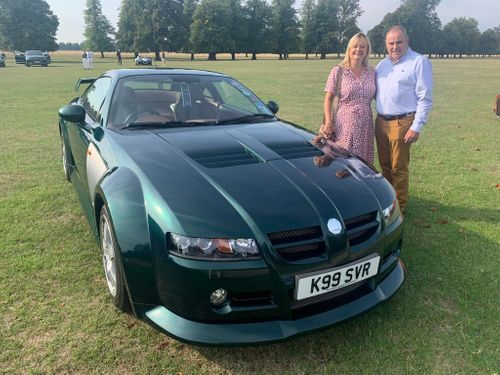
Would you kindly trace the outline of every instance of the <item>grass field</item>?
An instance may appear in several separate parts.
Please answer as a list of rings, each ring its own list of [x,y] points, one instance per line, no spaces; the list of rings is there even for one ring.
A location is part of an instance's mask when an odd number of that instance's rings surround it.
[[[57,109],[76,96],[72,89],[78,77],[93,76],[116,67],[115,59],[95,59],[93,71],[84,71],[77,55],[55,54],[49,68],[16,66],[10,56],[0,72],[0,373],[70,373],[253,374],[500,374],[500,287],[499,283],[500,217],[500,122],[491,111],[495,96],[500,93],[500,59],[433,60],[435,83],[435,105],[428,124],[412,151],[410,202],[406,219],[403,255],[408,271],[406,283],[393,299],[363,315],[328,329],[277,344],[239,348],[211,348],[191,346],[173,340],[142,322],[115,309],[108,297],[98,249],[71,185],[65,182],[62,170],[57,122]],[[266,101],[274,98],[280,105],[279,117],[316,129],[320,121],[324,83],[331,68],[338,60],[319,60],[195,61],[176,59],[165,62],[167,66],[206,69],[224,72],[240,80]],[[124,67],[133,67],[132,60],[124,59]]]

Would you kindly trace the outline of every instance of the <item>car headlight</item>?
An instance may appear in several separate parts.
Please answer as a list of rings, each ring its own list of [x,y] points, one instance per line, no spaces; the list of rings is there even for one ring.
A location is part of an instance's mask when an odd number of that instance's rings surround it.
[[[401,215],[401,213],[399,205],[397,198],[395,198],[391,205],[384,209],[383,212],[385,224],[386,227],[390,225],[396,221]]]
[[[171,253],[184,256],[210,260],[211,259],[217,260],[222,259],[246,259],[259,257],[259,252],[256,243],[254,239],[232,239],[210,238],[203,238],[189,237],[171,233],[170,235],[172,244],[171,249]]]

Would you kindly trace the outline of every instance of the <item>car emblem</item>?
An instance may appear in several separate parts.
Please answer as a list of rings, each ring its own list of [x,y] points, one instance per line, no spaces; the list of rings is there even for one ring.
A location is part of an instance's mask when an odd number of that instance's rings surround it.
[[[331,220],[330,218],[327,224],[328,229],[332,234],[336,235],[342,232],[342,226],[340,222],[336,219],[332,218]]]

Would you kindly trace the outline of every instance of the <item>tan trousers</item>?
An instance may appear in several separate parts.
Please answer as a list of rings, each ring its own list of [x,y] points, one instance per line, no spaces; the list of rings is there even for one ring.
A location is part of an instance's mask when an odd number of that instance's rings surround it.
[[[379,162],[381,166],[383,175],[392,185],[396,191],[400,206],[403,212],[406,208],[408,200],[409,180],[410,143],[405,143],[404,136],[411,126],[413,122],[414,116],[410,116],[395,120],[387,121],[377,115],[375,126],[375,132]]]

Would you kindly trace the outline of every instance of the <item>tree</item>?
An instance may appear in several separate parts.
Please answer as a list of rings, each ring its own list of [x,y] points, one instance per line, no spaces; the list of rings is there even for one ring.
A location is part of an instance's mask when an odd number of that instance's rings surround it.
[[[271,33],[272,37],[271,42],[271,48],[274,52],[279,54],[279,59],[286,58],[290,52],[298,49],[299,43],[299,31],[295,8],[293,6],[295,0],[272,0],[271,11],[272,16],[271,21]]]
[[[480,36],[480,51],[477,52],[481,53],[483,56],[487,55],[491,56],[496,54],[499,52],[498,47],[498,41],[496,33],[493,29],[486,29]]]
[[[137,28],[136,15],[140,14],[144,8],[144,0],[122,0],[119,14],[118,25],[118,31],[116,34],[117,45],[119,49],[129,51],[137,51],[138,47],[136,43]]]
[[[385,30],[384,25],[380,24],[379,24],[374,27],[374,28],[369,31],[368,30],[368,35],[371,45],[373,53],[380,55],[381,54],[385,55],[386,51],[385,40]]]
[[[245,52],[250,52],[252,55],[251,59],[256,61],[258,52],[268,52],[269,44],[268,42],[270,34],[270,15],[271,13],[270,8],[264,0],[248,0],[243,7],[243,13],[245,21],[244,23],[245,27],[245,36],[243,42],[243,48]]]
[[[478,53],[478,47],[481,33],[478,28],[478,21],[472,18],[459,17],[454,19],[444,26],[443,30],[445,38],[445,44],[447,49],[444,53],[458,55],[460,59],[464,55]]]
[[[160,61],[160,51],[180,51],[184,45],[187,26],[184,19],[183,6],[182,0],[123,0],[119,15],[117,39],[119,47],[126,50],[143,51],[151,51],[155,53],[155,59]]]
[[[231,25],[228,21],[230,13],[229,4],[227,0],[202,0],[196,9],[193,16],[193,21],[191,25],[191,31],[190,42],[195,52],[208,53],[208,60],[216,60],[217,53],[236,51],[236,43]]]
[[[199,2],[198,0],[185,0],[183,8],[182,27],[181,33],[182,37],[181,43],[181,50],[184,51],[190,52],[191,56],[191,60],[194,60],[194,56],[193,49],[190,42],[190,26],[193,21],[193,16],[197,6]]]
[[[114,49],[114,43],[110,35],[114,35],[114,29],[107,18],[103,15],[100,0],[86,0],[86,8],[84,12],[84,19],[85,27],[84,34],[85,38],[84,45],[87,49],[101,52],[101,57],[104,57],[104,51],[109,51]]]
[[[314,20],[315,16],[316,6],[315,0],[304,0],[301,10],[301,15],[300,19],[301,25],[301,46],[302,52],[306,53],[306,59],[308,59],[308,54],[315,50],[315,39]]]
[[[392,25],[401,25],[405,27],[410,38],[411,48],[423,53],[432,53],[436,51],[437,47],[436,43],[441,27],[441,23],[435,9],[441,0],[402,0],[402,5],[393,12],[385,15],[381,23],[376,26],[376,32],[369,32],[369,35],[375,35],[379,38],[382,29],[385,41],[385,34]]]
[[[59,43],[59,50],[71,50],[78,51],[83,49],[83,45],[82,43],[72,42],[74,43],[70,42],[66,43],[63,42]]]
[[[21,50],[34,49],[38,49],[48,51],[53,51],[57,49],[57,44],[55,40],[55,36],[59,25],[58,17],[54,15],[46,1],[42,0],[0,0],[0,42],[5,48]]]
[[[244,24],[243,9],[241,4],[241,0],[226,0],[228,9],[228,18],[227,22],[230,24],[230,28],[232,29],[233,49],[229,51],[231,55],[232,60],[235,60],[235,53],[243,51],[244,45]]]
[[[338,27],[337,36],[337,42],[339,47],[338,51],[338,55],[340,58],[340,50],[345,50],[349,41],[351,37],[360,31],[357,25],[357,20],[363,12],[359,5],[359,0],[339,0],[338,2],[337,23]]]
[[[317,42],[316,47],[317,51],[321,54],[320,58],[325,60],[326,54],[336,50],[338,51],[340,47],[338,43],[338,32],[339,28],[337,15],[338,11],[338,1],[334,0],[319,0],[318,3],[315,14],[314,28]]]

